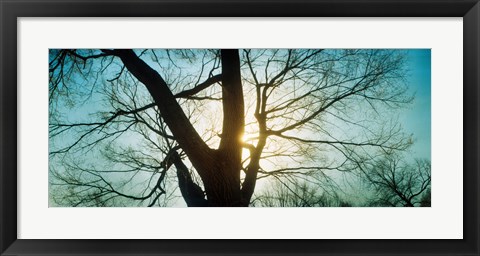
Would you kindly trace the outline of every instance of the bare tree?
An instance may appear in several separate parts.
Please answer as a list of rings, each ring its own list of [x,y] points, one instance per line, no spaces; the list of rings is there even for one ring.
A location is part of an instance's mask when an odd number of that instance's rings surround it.
[[[292,181],[285,181],[278,179],[271,183],[270,188],[262,191],[260,195],[255,196],[252,202],[252,206],[273,207],[349,207],[353,205],[339,195],[344,192],[327,189],[323,186],[316,186],[306,181],[298,180],[296,179]]]
[[[361,168],[363,177],[369,187],[373,188],[375,192],[374,197],[370,202],[371,205],[378,206],[404,206],[408,207],[421,206],[430,206],[431,167],[429,160],[415,160],[414,164],[409,164],[397,155],[388,155],[383,159],[378,160],[369,168]]]
[[[50,182],[55,203],[62,205],[131,205],[134,200],[138,205],[161,206],[176,198],[175,190],[180,192],[188,206],[249,206],[257,181],[262,178],[301,177],[314,185],[321,183],[328,171],[348,172],[357,169],[355,164],[359,157],[375,159],[378,151],[404,151],[411,143],[411,139],[403,133],[399,124],[394,118],[396,109],[412,101],[412,97],[407,92],[403,51],[396,50],[275,49],[255,50],[132,50],[120,49],[85,50],[63,49],[50,51]]]

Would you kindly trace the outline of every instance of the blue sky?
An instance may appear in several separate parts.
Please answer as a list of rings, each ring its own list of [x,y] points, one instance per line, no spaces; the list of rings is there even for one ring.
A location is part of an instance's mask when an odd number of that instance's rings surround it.
[[[415,98],[412,104],[404,113],[402,117],[404,126],[406,132],[413,133],[415,143],[411,149],[416,157],[431,159],[431,76],[431,49],[416,49],[414,50],[409,50],[407,56],[408,60],[407,63],[409,72],[407,78],[411,92],[415,94]]]

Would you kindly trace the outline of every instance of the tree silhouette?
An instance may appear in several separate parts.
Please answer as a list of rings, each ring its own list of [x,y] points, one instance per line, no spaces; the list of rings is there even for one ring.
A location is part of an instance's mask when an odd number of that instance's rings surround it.
[[[49,56],[49,115],[50,192],[54,205],[81,206],[165,206],[178,197],[178,191],[188,206],[249,206],[258,180],[283,177],[300,178],[314,185],[324,182],[327,173],[357,171],[359,159],[376,160],[379,152],[405,151],[413,141],[403,132],[399,123],[394,117],[395,109],[411,102],[412,96],[407,93],[408,86],[405,82],[405,56],[401,50],[358,49],[244,49],[207,50],[109,49],[51,49]]]
[[[379,159],[369,168],[361,168],[363,177],[369,186],[374,188],[375,193],[375,197],[371,200],[370,204],[374,206],[401,206],[412,207],[416,206],[429,207],[431,204],[430,197],[431,175],[431,166],[429,161],[417,159],[414,164],[408,164],[397,155],[388,155],[383,159]]]
[[[273,182],[270,188],[264,191],[253,199],[251,203],[255,206],[270,207],[349,207],[353,205],[344,199],[342,199],[338,192],[337,187],[325,188],[325,186],[315,186],[305,181],[294,180],[286,182],[279,179]]]

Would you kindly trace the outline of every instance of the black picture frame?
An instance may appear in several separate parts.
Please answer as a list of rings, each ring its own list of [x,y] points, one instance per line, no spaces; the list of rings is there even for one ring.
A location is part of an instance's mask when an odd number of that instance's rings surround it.
[[[480,60],[479,56],[480,20],[480,5],[478,0],[369,0],[365,1],[357,0],[244,0],[141,0],[100,1],[84,0],[0,0],[1,31],[0,74],[1,81],[0,92],[0,194],[0,255],[205,255],[395,255],[480,255],[479,232],[479,161],[478,148],[479,82]],[[155,17],[157,16],[180,17],[369,17],[463,17],[463,94],[464,100],[463,161],[464,165],[463,222],[464,239],[452,240],[39,240],[17,239],[17,76],[17,17]]]

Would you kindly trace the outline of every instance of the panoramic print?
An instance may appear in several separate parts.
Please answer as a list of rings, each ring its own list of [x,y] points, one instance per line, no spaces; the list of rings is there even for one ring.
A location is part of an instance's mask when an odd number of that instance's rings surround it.
[[[49,49],[49,207],[431,207],[431,49]]]

